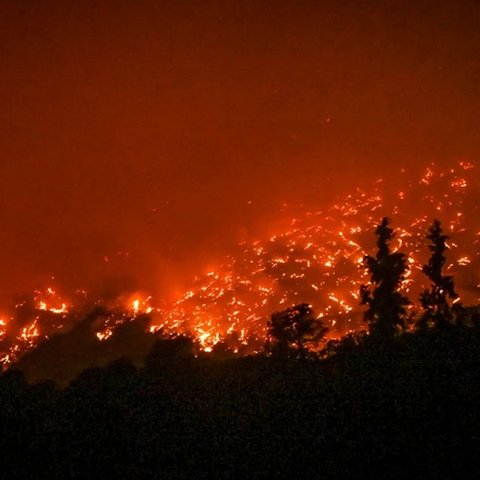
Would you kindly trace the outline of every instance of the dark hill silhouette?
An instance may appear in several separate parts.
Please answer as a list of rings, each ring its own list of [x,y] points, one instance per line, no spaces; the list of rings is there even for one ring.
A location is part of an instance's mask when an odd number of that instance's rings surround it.
[[[76,323],[70,331],[53,335],[25,355],[15,364],[14,368],[23,371],[30,382],[37,382],[51,379],[62,385],[67,384],[84,369],[95,366],[102,366],[120,357],[128,357],[138,364],[142,363],[145,356],[155,340],[154,336],[146,333],[149,318],[145,316],[136,317],[134,321],[127,320],[121,325],[114,329],[111,337],[101,342],[97,339],[96,332],[103,323],[110,313],[102,308],[97,308],[92,311],[81,321]]]

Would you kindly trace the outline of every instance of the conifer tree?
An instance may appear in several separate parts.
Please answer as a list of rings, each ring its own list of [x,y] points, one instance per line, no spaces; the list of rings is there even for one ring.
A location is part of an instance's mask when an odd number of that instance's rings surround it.
[[[427,263],[423,266],[422,270],[431,281],[431,285],[429,289],[424,290],[420,296],[420,300],[424,311],[419,323],[420,328],[424,329],[430,326],[438,328],[443,328],[452,322],[453,318],[450,300],[454,300],[459,297],[455,291],[453,277],[447,275],[443,275],[442,271],[446,261],[445,252],[448,250],[447,241],[449,237],[443,234],[440,221],[435,220],[429,230],[427,237],[431,242],[429,248],[431,252],[431,256]]]
[[[378,250],[375,256],[366,255],[363,262],[370,274],[370,281],[373,286],[362,285],[360,289],[361,304],[369,306],[364,315],[365,319],[369,324],[369,330],[371,334],[382,338],[392,338],[399,330],[404,328],[404,319],[406,312],[406,306],[410,303],[408,299],[398,291],[408,269],[406,255],[399,252],[391,252],[389,245],[395,234],[390,226],[390,219],[385,216],[375,230]]]

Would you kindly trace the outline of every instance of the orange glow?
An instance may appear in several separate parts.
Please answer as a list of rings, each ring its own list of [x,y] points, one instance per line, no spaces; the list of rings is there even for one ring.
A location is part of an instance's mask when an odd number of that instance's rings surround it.
[[[149,333],[186,334],[194,335],[201,349],[210,352],[218,341],[238,333],[240,343],[234,347],[246,346],[253,352],[261,348],[265,337],[267,320],[271,313],[300,302],[311,303],[317,315],[330,329],[329,338],[338,338],[346,333],[365,328],[359,303],[359,285],[369,280],[362,266],[363,254],[375,251],[373,228],[382,216],[397,212],[392,219],[396,234],[392,249],[406,252],[409,268],[401,287],[414,303],[408,308],[414,315],[418,308],[418,294],[428,283],[421,270],[429,254],[425,235],[432,220],[437,217],[439,197],[442,201],[441,221],[452,236],[449,246],[447,270],[456,276],[457,288],[467,302],[475,298],[462,283],[464,269],[479,265],[480,235],[475,227],[476,215],[475,199],[471,200],[470,187],[477,172],[471,164],[462,164],[446,172],[440,171],[433,165],[428,166],[418,182],[404,176],[409,189],[404,188],[387,200],[388,184],[378,181],[370,193],[359,189],[339,199],[323,211],[310,210],[296,211],[287,225],[264,238],[242,243],[221,263],[195,279],[171,304],[161,303],[144,293],[133,293],[105,305],[118,313],[105,319],[105,323],[96,334],[98,340],[107,341],[117,326],[144,314],[152,316]],[[8,350],[1,353],[4,364],[8,364],[53,330],[48,322],[51,316],[61,320],[78,308],[72,300],[64,300],[53,287],[34,292],[36,312],[30,322],[20,328]],[[0,338],[7,338],[6,321],[0,320]],[[23,309],[26,302],[20,302],[15,309]],[[81,299],[88,295],[82,292]]]
[[[4,319],[0,319],[0,341],[2,341],[6,335],[7,329],[7,323]]]
[[[114,331],[110,328],[108,328],[104,330],[104,331],[96,333],[96,337],[101,341],[102,341],[106,340],[112,336],[113,332]]]
[[[37,340],[40,335],[40,331],[37,324],[39,319],[35,319],[31,324],[27,326],[22,328],[19,337],[16,338],[25,344],[29,347],[34,346]]]
[[[61,298],[52,287],[48,287],[44,292],[38,291],[38,290],[34,292],[38,310],[47,311],[58,315],[67,314],[68,310],[67,304],[63,302]]]

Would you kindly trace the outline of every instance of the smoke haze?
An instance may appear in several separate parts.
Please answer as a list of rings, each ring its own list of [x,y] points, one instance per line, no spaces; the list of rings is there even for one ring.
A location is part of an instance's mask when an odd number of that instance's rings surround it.
[[[52,276],[66,288],[123,290],[132,288],[173,289],[218,259],[236,242],[263,232],[279,218],[279,206],[284,202],[322,204],[366,179],[393,174],[401,167],[418,170],[432,161],[442,165],[461,160],[475,162],[479,155],[478,120],[480,115],[479,4],[473,1],[362,2],[256,1],[235,2],[77,1],[0,0],[0,254],[1,302],[50,281]]]

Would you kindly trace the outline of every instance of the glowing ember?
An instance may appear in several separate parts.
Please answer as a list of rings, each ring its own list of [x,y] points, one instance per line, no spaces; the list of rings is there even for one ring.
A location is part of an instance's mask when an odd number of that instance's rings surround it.
[[[37,303],[37,310],[49,311],[55,314],[59,314],[59,315],[68,313],[68,308],[66,303],[62,302],[60,298],[52,287],[48,287],[44,292],[38,291],[38,290],[34,292],[34,298]]]
[[[29,347],[34,346],[40,333],[37,323],[39,322],[37,317],[29,326],[23,327],[20,334],[21,335],[16,338],[20,341],[24,343]]]
[[[122,299],[107,307],[117,313],[107,318],[97,333],[99,340],[108,340],[116,326],[144,314],[152,315],[150,333],[162,332],[194,335],[202,348],[209,352],[220,340],[229,339],[236,351],[247,347],[252,351],[263,345],[267,320],[271,313],[301,302],[309,303],[330,329],[329,337],[337,337],[364,327],[359,301],[359,286],[367,281],[361,265],[364,253],[374,251],[373,229],[382,216],[390,216],[397,234],[393,249],[407,253],[410,268],[402,287],[414,303],[409,308],[415,314],[418,295],[429,283],[420,270],[429,254],[425,235],[433,219],[438,218],[450,236],[447,271],[454,275],[458,291],[466,302],[478,301],[478,264],[480,232],[474,228],[479,206],[477,200],[478,186],[474,165],[464,162],[444,173],[431,164],[416,181],[403,173],[394,186],[382,180],[377,181],[368,191],[359,188],[322,210],[293,209],[285,226],[266,238],[240,244],[224,263],[200,277],[169,307],[154,307],[152,297],[138,294]],[[64,301],[52,287],[34,293],[34,306],[30,323],[24,324],[16,334],[9,333],[6,321],[0,321],[0,340],[10,337],[15,339],[4,353],[2,363],[8,363],[52,330],[51,316],[63,319],[77,308],[74,301]],[[16,305],[16,309],[25,308],[24,302]],[[41,311],[47,318],[38,316]]]
[[[7,323],[5,320],[1,319],[0,320],[0,340],[1,342],[4,338],[6,334],[6,331]]]
[[[108,328],[104,330],[104,331],[96,333],[97,338],[101,341],[108,340],[106,339],[110,338],[113,333],[113,329],[112,328]]]

